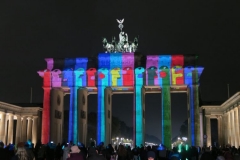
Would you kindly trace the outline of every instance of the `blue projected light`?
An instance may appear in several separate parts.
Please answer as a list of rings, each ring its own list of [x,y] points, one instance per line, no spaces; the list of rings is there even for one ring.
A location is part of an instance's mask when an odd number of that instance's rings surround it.
[[[184,74],[185,80],[184,80],[186,85],[191,85],[193,81],[192,76],[193,78],[193,73],[192,72],[194,71],[194,67],[190,66],[188,66],[184,68]]]
[[[64,70],[69,69],[74,70],[76,63],[76,58],[65,58],[64,63]]]
[[[78,68],[82,68],[86,70],[87,70],[87,66],[88,58],[76,58],[76,62],[75,67],[74,69],[77,70]]]
[[[70,88],[70,93],[71,91],[70,97],[69,116],[69,122],[68,139],[69,141],[73,141],[75,143],[77,142],[78,130],[78,106],[77,99],[78,101],[77,95],[77,91],[79,87],[83,86],[84,83],[86,83],[86,73],[88,58],[78,58],[74,59],[65,59],[65,63],[64,65],[67,71],[66,72],[66,73],[64,71],[64,79],[66,74],[66,82]],[[71,75],[75,78],[70,79],[69,77]],[[70,70],[74,70],[72,72],[68,71]],[[85,76],[85,80],[84,78]]]
[[[98,70],[98,123],[97,121],[98,129],[97,133],[98,131],[97,139],[98,143],[106,141],[105,140],[105,114],[104,95],[104,90],[107,85],[108,87],[108,69],[104,68],[102,68]]]
[[[140,146],[142,143],[143,138],[143,134],[142,113],[142,95],[143,77],[143,73],[145,70],[144,68],[140,67],[135,69],[135,101],[135,107],[136,123],[135,121],[136,127],[136,145]]]
[[[110,54],[102,53],[101,52],[98,56],[98,68],[105,68],[110,69]]]
[[[69,69],[67,69],[63,71],[63,77],[62,81],[63,81],[62,85],[65,86],[71,87],[70,88],[70,92],[73,92],[74,81],[73,76],[73,71]],[[70,94],[70,99],[69,114],[69,125],[68,136],[69,134],[68,138],[69,142],[71,140],[73,140],[73,106],[71,98],[72,100],[74,97],[75,96],[71,94],[75,94],[73,93]]]
[[[203,69],[202,67],[196,68],[189,66],[184,68],[185,80],[185,84],[187,84],[189,88],[189,96],[190,114],[190,120],[191,130],[190,128],[191,134],[191,145],[195,146],[196,144],[196,139],[195,134],[196,136],[195,129],[195,108],[194,103],[195,105],[194,94],[195,94],[194,89],[193,83],[197,83],[198,84],[199,75],[202,73]],[[192,73],[195,71],[197,71],[197,73],[195,74]],[[195,77],[196,76],[198,77]]]
[[[77,137],[78,133],[77,135],[78,131],[77,133],[78,130],[77,125],[78,127],[77,122],[78,122],[77,119],[77,97],[76,99],[77,95],[77,89],[79,88],[75,87],[70,87],[70,100],[69,117],[69,134],[68,139],[69,141],[73,141],[74,144],[77,140]],[[71,118],[71,123],[70,121]]]
[[[66,86],[70,87],[73,86],[74,83],[73,74],[74,73],[73,70],[69,69],[65,69],[62,73],[63,78],[62,79],[62,86]]]

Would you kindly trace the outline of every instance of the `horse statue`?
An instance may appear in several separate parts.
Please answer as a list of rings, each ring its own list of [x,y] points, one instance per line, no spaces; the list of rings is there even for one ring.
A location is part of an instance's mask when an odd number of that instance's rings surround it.
[[[113,48],[115,48],[113,44],[109,43],[108,43],[106,38],[103,38],[102,44],[103,42],[103,48],[106,50],[105,53],[109,53],[114,52],[115,49]]]
[[[139,38],[135,37],[133,42],[132,42],[130,46],[131,50],[130,48],[131,52],[135,52],[137,50],[138,44],[138,39]]]
[[[138,44],[138,38],[136,37],[135,36],[134,41],[128,41],[128,34],[123,31],[123,25],[124,19],[120,20],[117,19],[117,21],[119,24],[120,31],[119,36],[119,41],[117,42],[115,37],[112,37],[112,42],[107,42],[107,39],[105,38],[104,37],[102,42],[103,44],[103,48],[105,49],[105,53],[109,53],[124,52],[135,52],[137,50]]]

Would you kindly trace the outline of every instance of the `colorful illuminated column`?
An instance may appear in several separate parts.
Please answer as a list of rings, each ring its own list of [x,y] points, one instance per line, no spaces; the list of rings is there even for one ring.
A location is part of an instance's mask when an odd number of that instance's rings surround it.
[[[170,81],[171,56],[169,55],[163,55],[159,56],[159,64],[160,68],[159,69],[160,83],[159,83],[162,88],[161,97],[162,95],[162,142],[167,148],[171,148],[171,107],[171,96],[170,89],[171,79]]]
[[[78,124],[77,119],[78,114],[77,99],[77,87],[70,87],[70,99],[69,116],[69,127],[68,140],[71,141],[76,144],[77,142],[77,137],[78,127],[77,122]]]
[[[169,73],[170,69],[169,68],[168,68],[161,69],[161,72],[165,72],[167,77],[163,78],[162,93],[161,92],[162,100],[162,143],[169,148],[171,147],[171,112],[171,101],[170,84],[170,77]]]
[[[75,103],[71,101],[74,100],[74,95],[75,97],[74,93],[75,93],[73,88],[74,88],[75,84],[74,86],[74,73],[73,69],[71,69],[67,68],[69,69],[64,69],[64,71],[62,73],[63,78],[62,79],[62,86],[65,87],[69,87],[70,89],[70,97],[69,114],[69,119],[68,124],[69,122],[68,135],[68,141],[72,141],[73,139],[73,104]]]
[[[143,113],[142,98],[142,94],[143,80],[143,76],[145,69],[141,67],[135,69],[135,90],[134,94],[135,102],[135,111],[134,109],[135,115],[135,124],[134,122],[135,130],[135,145],[140,146],[142,144],[144,144],[143,125]]]
[[[50,134],[50,94],[51,88],[49,87],[43,87],[44,91],[43,103],[42,118],[42,138],[41,136],[42,142],[43,144],[47,144],[49,142]]]
[[[42,129],[41,140],[43,144],[47,144],[49,142],[50,134],[50,100],[51,82],[51,74],[50,70],[45,70],[43,71],[39,71],[38,73],[42,78],[43,76],[43,88],[44,92],[43,101],[42,120]],[[23,140],[26,139],[25,135],[22,135]],[[23,131],[24,133],[27,131]]]
[[[83,85],[82,76],[84,72],[84,69],[82,68],[78,68],[78,69],[74,71],[74,82],[73,86],[70,87],[70,100],[69,117],[69,141],[74,141],[72,142],[76,144],[78,139],[78,114],[77,97],[77,93],[78,87],[82,86]]]
[[[145,141],[145,130],[146,126],[145,121],[146,116],[144,115],[146,115],[145,112],[145,89],[143,86],[141,90],[143,91],[141,91],[142,95],[141,97],[142,101],[142,113],[143,111],[142,117],[143,131],[142,129],[143,133],[142,131],[143,137],[143,144]]]
[[[184,71],[185,77],[185,84],[189,85],[188,86],[188,105],[189,113],[189,140],[192,146],[199,146],[200,144],[200,125],[199,106],[199,92],[198,88],[199,82],[199,77],[202,72],[203,68],[201,67],[193,68],[195,67],[185,67]]]
[[[99,69],[98,70],[98,113],[97,130],[97,143],[99,144],[101,142],[105,142],[106,134],[105,118],[105,96],[104,91],[107,86],[108,86],[109,78],[109,70],[106,68],[101,68]]]

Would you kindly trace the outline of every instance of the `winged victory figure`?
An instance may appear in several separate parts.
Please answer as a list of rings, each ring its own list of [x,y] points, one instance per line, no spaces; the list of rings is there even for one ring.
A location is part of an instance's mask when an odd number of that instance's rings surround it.
[[[124,19],[120,20],[117,19],[117,21],[119,24],[119,26],[118,26],[120,29],[122,31]]]

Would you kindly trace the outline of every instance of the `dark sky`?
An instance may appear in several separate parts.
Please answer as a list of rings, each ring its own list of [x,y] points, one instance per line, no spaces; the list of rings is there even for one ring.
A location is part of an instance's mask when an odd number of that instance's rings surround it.
[[[103,36],[109,39],[113,36],[118,36],[119,30],[116,18],[119,19],[125,18],[124,25],[124,31],[128,33],[130,40],[138,35],[140,36],[139,47],[139,51],[145,54],[169,54],[173,53],[190,54],[199,54],[199,65],[206,67],[201,77],[201,93],[203,101],[223,101],[227,99],[227,84],[230,83],[230,96],[240,90],[240,66],[239,62],[240,58],[240,3],[234,0],[230,1],[216,0],[133,0],[93,0],[73,0],[69,1],[63,0],[20,1],[14,0],[11,1],[3,0],[0,3],[0,82],[1,86],[0,93],[0,100],[13,103],[25,102],[29,102],[30,94],[30,88],[33,87],[33,102],[42,102],[43,96],[42,83],[42,79],[38,76],[37,71],[47,68],[43,58],[49,57],[60,58],[70,57],[91,56],[96,55],[103,50],[101,40]],[[148,119],[154,117],[159,118],[160,105],[159,95],[147,95],[146,105],[149,109],[146,110]],[[175,95],[172,99],[173,106],[186,108],[186,103],[184,95]],[[184,116],[178,121],[174,115],[174,125],[181,123],[186,119],[186,109],[174,112]],[[155,135],[159,135],[156,130],[159,130],[154,122],[154,126],[147,128],[147,132],[151,132]],[[121,95],[115,95],[113,104],[117,106]],[[130,95],[122,95],[129,100],[129,108],[132,102]],[[131,113],[126,115],[126,119],[131,117]],[[118,111],[114,109],[114,113],[118,116]],[[150,126],[152,120],[146,124]],[[178,132],[176,128],[173,132]],[[121,112],[125,111],[124,107]]]

